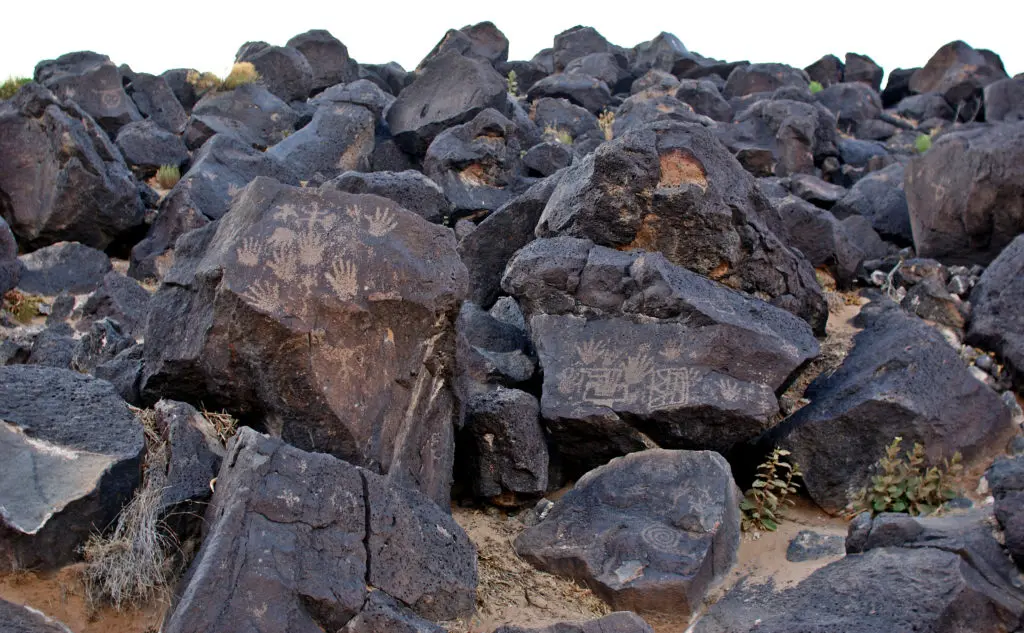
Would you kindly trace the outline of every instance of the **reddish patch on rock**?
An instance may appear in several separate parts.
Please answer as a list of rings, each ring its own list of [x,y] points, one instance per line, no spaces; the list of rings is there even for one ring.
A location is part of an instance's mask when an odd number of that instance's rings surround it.
[[[660,170],[659,187],[677,187],[687,184],[693,184],[698,186],[703,190],[707,190],[707,180],[706,171],[703,165],[694,155],[687,151],[677,149],[666,153],[660,156]]]

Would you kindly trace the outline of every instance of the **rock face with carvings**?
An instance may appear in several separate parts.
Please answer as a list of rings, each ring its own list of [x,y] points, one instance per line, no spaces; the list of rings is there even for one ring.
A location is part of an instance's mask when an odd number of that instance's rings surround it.
[[[451,478],[457,398],[452,386],[455,317],[468,286],[466,270],[456,254],[454,233],[429,222],[382,197],[347,194],[326,186],[319,189],[291,187],[259,177],[240,194],[228,213],[219,222],[188,234],[178,241],[176,261],[153,300],[146,336],[146,371],[143,390],[147,397],[167,397],[225,407],[264,420],[267,429],[300,448],[327,452],[381,473],[447,504]]]
[[[541,412],[553,440],[566,459],[584,470],[604,463],[610,458],[649,446],[650,439],[665,448],[709,449],[724,452],[763,433],[779,410],[776,393],[781,393],[799,367],[818,354],[819,347],[808,324],[792,314],[675,265],[659,253],[622,252],[575,238],[538,239],[518,252],[506,269],[502,287],[523,305],[544,374]]]

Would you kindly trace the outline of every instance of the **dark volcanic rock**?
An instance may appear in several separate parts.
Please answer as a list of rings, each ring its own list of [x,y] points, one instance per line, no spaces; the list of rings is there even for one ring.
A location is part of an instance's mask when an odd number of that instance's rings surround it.
[[[568,132],[573,139],[578,139],[599,132],[597,117],[584,108],[574,104],[564,98],[554,98],[544,97],[533,102],[530,111],[530,117],[539,129],[544,130],[551,128],[560,131]]]
[[[123,124],[143,119],[135,104],[125,92],[120,71],[107,56],[87,51],[66,54],[54,60],[41,61],[35,67],[34,80],[52,91],[58,98],[74,101],[110,134],[114,135]]]
[[[112,360],[120,353],[135,345],[135,340],[124,333],[120,325],[117,321],[107,318],[103,318],[92,322],[85,333],[77,342],[70,364],[70,368],[81,373],[92,373],[97,366]]]
[[[679,84],[674,96],[681,101],[690,105],[696,113],[710,117],[717,121],[729,122],[733,119],[733,109],[723,97],[714,83],[704,80],[683,79]]]
[[[211,493],[211,481],[218,476],[225,450],[213,424],[192,406],[186,403],[169,400],[161,400],[154,405],[156,430],[167,444],[169,450],[166,473],[166,481],[160,503],[165,511],[182,502],[207,500]]]
[[[1024,120],[1024,77],[1020,76],[1011,79],[1004,79],[995,81],[984,88],[985,119],[989,122],[1010,122]]]
[[[311,91],[316,92],[337,84],[353,82],[359,78],[357,62],[350,58],[347,47],[326,30],[311,30],[289,39],[285,46],[299,51],[306,59],[312,72]]]
[[[805,394],[812,401],[772,431],[770,441],[792,451],[793,457],[802,467],[806,489],[814,501],[828,512],[839,513],[847,504],[850,494],[867,484],[871,468],[896,436],[902,437],[907,447],[918,441],[926,447],[928,460],[935,463],[959,450],[969,462],[1003,450],[1014,429],[1008,409],[992,390],[972,376],[954,350],[933,327],[890,306],[872,308],[867,328],[856,336],[854,347],[835,374],[815,380]]]
[[[530,318],[530,329],[545,376],[541,410],[552,439],[569,462],[591,468],[612,457],[645,447],[640,432],[664,447],[727,450],[764,432],[779,408],[774,393],[788,383],[793,372],[819,351],[809,326],[795,316],[669,263],[660,253],[623,253],[574,238],[539,239],[520,251],[507,268],[502,288],[517,298]]]
[[[859,124],[879,117],[882,111],[882,105],[878,92],[865,83],[857,82],[832,85],[816,94],[815,98],[829,109],[836,117],[839,129],[849,133],[855,132],[858,128]]]
[[[447,633],[445,629],[436,624],[418,616],[382,591],[370,591],[367,596],[367,600],[359,614],[350,620],[341,631],[345,633]]]
[[[112,266],[109,258],[103,253],[87,246],[73,242],[65,243],[61,242],[19,257],[21,264],[21,277],[18,287],[26,292],[45,295],[56,295],[62,292],[77,294],[89,292],[99,287],[105,275],[111,271]]]
[[[32,342],[30,355],[25,364],[39,365],[52,368],[67,369],[71,367],[77,344],[72,332],[66,324],[60,324],[45,328]]]
[[[615,612],[598,619],[579,622],[562,622],[541,628],[529,629],[511,625],[504,625],[495,630],[494,633],[653,633],[653,630],[642,618],[631,612]]]
[[[740,65],[730,73],[723,91],[725,98],[731,99],[757,93],[772,92],[783,87],[793,87],[806,89],[809,84],[809,79],[805,71],[782,64],[772,63]]]
[[[107,527],[138,486],[144,445],[142,427],[109,383],[66,370],[18,365],[0,368],[0,461],[5,465],[0,472],[0,557],[0,569],[7,571],[36,568],[51,569],[73,562],[81,555],[78,549],[89,536]]]
[[[350,83],[334,85],[308,101],[309,105],[318,107],[327,103],[345,103],[363,106],[372,112],[378,118],[382,117],[384,112],[396,101],[394,97],[369,80],[361,79]]]
[[[286,102],[306,100],[313,88],[313,69],[304,55],[297,49],[290,47],[266,46],[258,49],[240,50],[235,62],[251,62],[259,74],[259,81],[272,93]]]
[[[183,633],[209,627],[226,633],[257,630],[277,633],[340,629],[363,609],[370,586],[401,601],[422,616],[434,619],[451,619],[472,613],[475,601],[476,569],[475,550],[460,526],[420,493],[391,486],[378,476],[325,454],[307,453],[244,427],[232,442],[217,478],[216,490],[207,510],[204,543],[184,580],[174,609],[169,613],[162,629],[168,633]]]
[[[904,190],[904,181],[905,167],[898,162],[881,170],[871,173],[857,181],[850,190],[831,210],[836,216],[842,218],[852,215],[859,215],[868,219],[875,230],[884,238],[901,245],[908,245],[912,243],[913,238],[906,194]]]
[[[790,542],[786,551],[786,559],[791,562],[801,562],[829,557],[843,556],[845,552],[845,540],[843,536],[822,534],[809,530],[801,530]]]
[[[1019,568],[1024,569],[1024,456],[1019,455],[1015,457],[1006,457],[998,459],[986,473],[986,478],[991,487],[995,502],[994,508],[995,516],[1004,532],[1004,544]]]
[[[4,622],[1,630],[5,633],[71,633],[70,629],[61,623],[30,607],[20,605],[0,599],[0,622]]]
[[[476,496],[491,499],[501,505],[517,505],[541,495],[546,491],[548,480],[548,452],[539,418],[539,406],[535,397],[522,391],[496,386],[473,394],[468,399],[466,424],[462,431],[473,491]]]
[[[439,185],[418,171],[408,170],[400,172],[378,171],[367,173],[348,171],[330,181],[327,185],[345,192],[359,194],[372,194],[391,199],[404,209],[411,211],[433,223],[439,223],[451,215],[451,206]]]
[[[300,116],[281,99],[259,83],[250,83],[226,92],[207,93],[194,107],[185,134],[185,140],[190,149],[196,150],[217,133],[232,134],[245,143],[257,148],[266,148],[279,142],[292,132]]]
[[[162,277],[173,262],[173,255],[167,254],[179,236],[219,218],[227,212],[232,202],[249,182],[259,176],[271,177],[285,184],[299,185],[299,181],[290,168],[272,155],[256,150],[232,135],[218,133],[196,153],[191,167],[161,202],[158,214],[147,236],[132,249],[129,273],[135,278]]]
[[[924,67],[916,71],[910,79],[909,86],[911,90],[919,94],[933,92],[941,93],[950,104],[958,104],[977,94],[987,85],[997,80],[1007,78],[1006,72],[996,56],[985,55],[986,51],[976,50],[961,41],[954,41],[943,46],[932,56]]]
[[[184,108],[164,77],[142,73],[138,73],[132,78],[127,90],[142,115],[155,123],[165,130],[175,134],[180,134],[184,131],[188,118]]]
[[[739,543],[738,492],[728,464],[718,453],[655,449],[627,455],[585,475],[554,507],[542,522],[522,533],[514,542],[518,553],[538,568],[582,582],[617,609],[690,615],[698,609],[705,594],[734,566]]]
[[[149,307],[150,295],[137,281],[115,271],[110,271],[105,275],[96,291],[91,294],[82,307],[80,315],[85,321],[109,317],[116,319],[130,336],[138,338],[143,334]]]
[[[871,87],[877,93],[881,88],[881,82],[884,74],[884,70],[868,56],[852,53],[847,53],[845,57],[845,64],[843,72],[843,82],[858,82],[863,83]]]
[[[927,152],[913,159],[907,168],[905,179],[906,194],[916,250],[919,256],[941,259],[945,263],[988,263],[1024,229],[1024,121],[1016,123],[981,127],[943,134]]]
[[[881,96],[884,107],[889,108],[896,104],[903,99],[915,93],[910,89],[910,80],[920,68],[902,69],[898,68],[891,71],[889,74],[886,87],[882,92]]]
[[[830,157],[838,154],[837,145],[838,140],[834,114],[821,104],[782,99],[757,101],[737,113],[735,125],[717,127],[716,131],[719,137],[747,170],[757,176],[785,176],[795,173],[815,173],[815,167]]]
[[[832,213],[791,195],[777,202],[776,206],[781,214],[789,235],[787,243],[801,252],[815,268],[825,266],[831,269],[836,280],[844,287],[850,287],[867,255],[859,246],[857,238],[848,234],[847,226],[838,220]]]
[[[375,117],[368,109],[357,105],[339,103],[321,105],[316,111],[310,123],[269,149],[266,154],[279,160],[293,171],[299,179],[305,181],[317,179],[323,181],[334,177],[345,171],[368,171],[374,146]]]
[[[504,34],[491,22],[482,22],[475,25],[468,25],[459,30],[449,29],[442,38],[419,64],[418,69],[424,68],[439,56],[449,52],[453,52],[467,57],[481,60],[496,67],[507,60],[509,43]]]
[[[751,177],[709,131],[694,125],[660,122],[630,132],[599,147],[594,153],[568,168],[545,207],[536,230],[538,236],[565,235],[590,239],[598,244],[626,250],[637,249],[662,252],[668,260],[740,290],[765,293],[773,303],[804,318],[821,332],[828,312],[809,263],[783,244],[772,229],[783,230],[780,219]]]
[[[133,167],[142,178],[151,177],[162,165],[183,166],[189,159],[189,154],[186,146],[180,137],[166,130],[150,119],[128,124],[120,128],[115,142],[129,166]]]
[[[61,103],[47,90],[36,84],[28,84],[11,100],[0,103],[0,192],[0,211],[24,250],[30,250],[60,241],[78,241],[101,250],[144,224],[144,211],[136,184],[119,151],[89,115],[72,103]]]
[[[495,210],[514,196],[514,185],[521,172],[520,148],[513,123],[496,110],[486,109],[467,123],[450,128],[440,133],[429,146],[423,163],[425,174],[441,187],[456,213],[482,210]]]
[[[507,264],[515,252],[534,239],[534,231],[538,221],[561,176],[557,174],[541,181],[491,214],[471,233],[459,242],[458,251],[469,272],[470,288],[469,299],[481,306],[487,307],[494,303],[500,292],[501,279]]]
[[[578,74],[595,78],[603,82],[613,94],[628,91],[635,77],[620,64],[620,57],[610,53],[594,53],[574,60],[566,66],[564,73],[568,75]]]
[[[435,225],[379,196],[345,194],[329,187],[301,189],[259,177],[245,189],[221,221],[179,239],[175,265],[154,297],[146,333],[146,393],[229,408],[236,413],[266,416],[268,428],[299,447],[326,451],[388,475],[396,483],[420,489],[439,502],[447,503],[451,474],[455,396],[451,387],[454,319],[466,289],[466,269],[458,259],[452,230]]]
[[[562,143],[554,141],[540,143],[532,147],[523,155],[522,162],[529,173],[546,177],[571,164],[573,157],[571,149]]]
[[[600,53],[611,52],[614,48],[597,30],[591,27],[575,26],[554,36],[553,59],[553,71],[562,72],[572,60],[594,53]]]
[[[94,376],[112,383],[116,391],[125,401],[134,406],[142,407],[143,403],[140,392],[143,363],[144,350],[142,345],[136,345],[123,351],[112,359],[96,367],[93,371]]]
[[[925,93],[927,94],[909,96],[903,99],[898,103],[893,108],[898,115],[919,122],[935,118],[953,120],[955,113],[953,109],[945,99],[939,93]]]
[[[837,56],[831,54],[827,54],[809,66],[804,69],[811,81],[816,81],[823,87],[827,87],[831,85],[840,83],[843,79],[844,64]]]
[[[18,284],[21,274],[21,264],[18,259],[18,247],[12,232],[4,219],[0,216],[0,296]]]
[[[972,315],[970,326],[967,333],[967,340],[970,344],[997,352],[1003,360],[1017,375],[1018,380],[1024,379],[1024,312],[1021,308],[1024,304],[1024,236],[1017,236],[988,267],[971,293]]]
[[[432,61],[400,95],[387,114],[387,123],[396,140],[404,150],[411,154],[422,155],[437,135],[445,129],[469,121],[486,108],[494,108],[503,113],[507,111],[507,83],[489,64],[451,52],[443,54]]]
[[[596,114],[612,102],[611,91],[605,82],[595,77],[578,72],[570,73],[560,73],[548,76],[538,81],[531,86],[527,94],[528,100],[533,101],[542,98],[563,98]]]

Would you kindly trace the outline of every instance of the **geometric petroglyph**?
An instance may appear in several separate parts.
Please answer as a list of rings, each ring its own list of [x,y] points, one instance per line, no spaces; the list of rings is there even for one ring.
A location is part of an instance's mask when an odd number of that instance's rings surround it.
[[[655,370],[652,375],[647,406],[651,408],[659,408],[684,405],[691,401],[691,392],[701,375],[698,369],[691,367],[675,367]]]
[[[660,523],[655,522],[648,525],[640,531],[640,535],[643,542],[654,549],[665,552],[672,553],[679,551],[681,536],[679,531],[668,527]]]

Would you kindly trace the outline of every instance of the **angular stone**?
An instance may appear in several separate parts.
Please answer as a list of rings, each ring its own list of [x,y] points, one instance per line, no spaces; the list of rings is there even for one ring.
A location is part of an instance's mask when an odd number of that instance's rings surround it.
[[[961,41],[954,41],[943,46],[932,56],[924,67],[916,71],[910,79],[909,88],[918,94],[934,92],[941,93],[950,104],[956,104],[970,97],[990,83],[1007,77],[1005,70],[997,58],[993,59],[985,55],[985,51],[976,50]]]
[[[1019,76],[1012,79],[1001,79],[986,86],[984,90],[985,118],[987,122],[1010,122],[1024,120],[1024,77]]]
[[[121,127],[115,142],[128,164],[132,167],[143,177],[151,177],[162,165],[183,166],[189,159],[189,154],[186,146],[180,137],[166,130],[150,119],[131,123]]]
[[[252,63],[259,75],[259,81],[272,93],[286,102],[306,100],[313,88],[313,69],[304,55],[298,50],[291,47],[267,46],[240,52],[235,61]]]
[[[190,149],[196,150],[217,133],[232,134],[247,145],[262,149],[277,144],[293,131],[300,117],[288,104],[259,83],[250,83],[226,92],[214,92],[204,95],[194,107],[185,134],[186,143]]]
[[[805,71],[782,64],[772,63],[760,63],[737,67],[729,74],[723,93],[726,99],[731,99],[757,93],[772,92],[780,88],[790,86],[800,88],[807,88],[809,84],[809,79]]]
[[[461,528],[429,499],[413,491],[391,487],[378,476],[325,454],[307,453],[244,427],[229,445],[206,516],[206,539],[182,584],[177,601],[162,627],[168,633],[183,633],[209,627],[228,633],[257,629],[275,633],[340,629],[363,609],[370,586],[402,601],[424,618],[450,619],[471,614],[475,600],[476,569],[475,550]]]
[[[0,474],[0,569],[8,572],[20,569],[52,569],[74,562],[81,556],[79,549],[91,535],[109,526],[140,482],[141,462],[145,447],[141,425],[109,383],[68,370],[18,365],[0,368],[0,460],[5,465]]]
[[[88,321],[109,317],[116,319],[124,329],[126,333],[132,337],[140,338],[144,331],[150,300],[150,293],[136,281],[116,271],[110,271],[103,278],[100,286],[90,296],[82,307],[80,314],[83,320]]]
[[[19,605],[0,599],[0,619],[4,624],[3,633],[71,633],[71,630],[61,623],[28,606]]]
[[[410,154],[422,155],[437,135],[445,129],[467,122],[487,108],[494,108],[501,112],[505,111],[507,88],[506,81],[489,64],[451,52],[439,56],[428,65],[409,86],[404,89],[388,112],[386,119],[391,132],[401,147]]]
[[[341,191],[357,194],[372,194],[390,199],[405,209],[413,212],[432,223],[440,223],[451,215],[451,206],[440,186],[422,173],[413,169],[399,172],[377,171],[366,173],[348,171],[331,180],[327,185]]]
[[[674,95],[677,99],[690,105],[696,113],[707,116],[717,121],[729,122],[733,117],[733,109],[723,97],[714,83],[704,80],[685,79],[680,81],[679,86]]]
[[[1024,236],[1018,236],[1000,254],[984,272],[971,293],[972,316],[966,339],[972,345],[996,352],[1016,375],[1017,380],[1024,379],[1024,316],[1021,309],[1024,299]]]
[[[809,263],[782,243],[775,230],[783,230],[781,219],[741,166],[707,129],[689,124],[659,122],[628,133],[605,144],[567,170],[550,197],[535,231],[541,237],[564,235],[589,239],[598,244],[626,250],[637,249],[662,252],[668,260],[743,291],[764,293],[776,305],[797,314],[821,332],[828,312]]]
[[[334,177],[345,171],[368,171],[374,146],[375,117],[369,110],[357,105],[339,103],[324,105],[317,109],[310,123],[270,148],[266,154],[277,159],[290,168],[301,181],[317,179],[323,181]]]
[[[117,321],[108,318],[104,318],[92,322],[82,337],[77,341],[71,361],[70,368],[81,373],[92,373],[96,367],[111,360],[120,353],[135,345],[135,340],[125,334]]]
[[[1024,229],[1024,121],[1009,124],[986,126],[943,134],[928,151],[911,160],[906,172],[905,186],[916,251],[919,256],[937,258],[946,263],[987,264]]]
[[[141,73],[136,73],[126,89],[142,115],[170,133],[180,134],[184,131],[188,117],[182,105],[164,77]]]
[[[558,502],[543,521],[519,535],[514,544],[518,553],[536,567],[584,583],[615,609],[688,615],[697,611],[705,594],[734,566],[739,543],[738,492],[728,464],[719,454],[707,451],[672,451],[657,449],[627,455],[588,473]]]
[[[18,259],[18,248],[13,234],[3,217],[0,217],[0,294],[5,293],[18,284],[21,274],[21,265]]]
[[[847,53],[845,57],[845,64],[843,72],[843,82],[861,82],[871,87],[877,93],[881,88],[881,82],[884,74],[884,70],[868,56],[852,53]]]
[[[289,39],[285,46],[299,51],[306,59],[312,72],[311,91],[316,92],[337,84],[355,82],[358,78],[358,63],[350,57],[346,46],[325,30],[311,30]]]
[[[854,347],[836,372],[814,380],[805,395],[812,402],[773,429],[767,441],[790,450],[804,472],[804,485],[813,500],[829,513],[839,513],[847,505],[850,495],[868,483],[871,466],[882,457],[886,446],[899,435],[907,448],[918,442],[925,446],[928,461],[935,463],[960,451],[968,464],[1004,449],[1014,430],[1009,411],[991,389],[971,376],[955,351],[938,332],[916,317],[908,316],[891,304],[862,309],[867,327],[854,338]]]
[[[418,489],[445,505],[449,499],[456,397],[451,388],[454,320],[466,289],[466,270],[456,255],[454,234],[376,196],[346,194],[325,186],[318,189],[291,187],[259,177],[246,188],[220,222],[189,234],[178,241],[175,265],[153,299],[147,330],[145,391],[150,395],[205,402],[241,415],[251,412],[265,417],[269,430],[300,447],[325,451],[384,473],[394,482]]]
[[[642,618],[631,612],[615,612],[598,619],[579,622],[561,622],[546,627],[530,629],[512,625],[504,625],[495,630],[494,633],[653,633],[653,630]]]
[[[994,508],[995,516],[1004,532],[1004,544],[1019,568],[1024,569],[1024,456],[1018,455],[1014,457],[1005,457],[998,459],[986,473],[986,478],[991,487],[995,503]]]
[[[884,238],[900,245],[908,245],[912,243],[913,237],[906,193],[904,189],[905,168],[903,164],[895,163],[885,168],[871,173],[856,182],[845,196],[836,203],[832,210],[836,217],[844,218],[850,215],[859,215],[868,219],[875,230]]]
[[[119,151],[91,117],[74,103],[61,103],[41,85],[27,84],[13,99],[0,104],[0,189],[6,194],[0,210],[24,250],[32,250],[61,241],[76,241],[100,249],[138,230],[144,223],[144,211],[137,186]]]
[[[107,273],[111,271],[112,265],[109,258],[100,251],[75,242],[61,242],[19,257],[22,272],[18,288],[30,293],[51,296],[64,292],[79,294],[89,292],[99,287]]]
[[[532,101],[542,98],[563,98],[595,114],[611,103],[611,92],[607,84],[598,78],[579,72],[570,74],[562,73],[551,75],[538,81],[532,85],[527,93],[528,100]]]
[[[112,136],[123,124],[143,119],[135,104],[125,92],[120,71],[107,56],[87,51],[67,53],[55,60],[40,61],[35,67],[34,80],[52,91],[58,98],[74,101]]]

